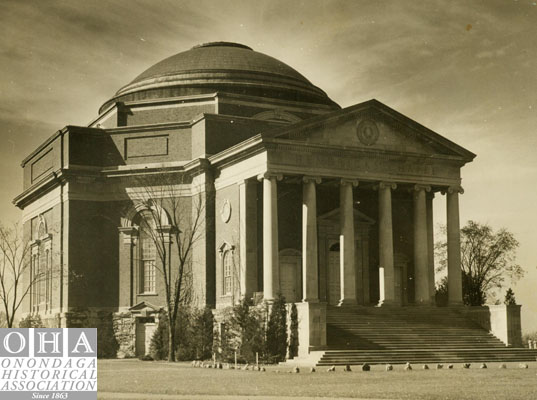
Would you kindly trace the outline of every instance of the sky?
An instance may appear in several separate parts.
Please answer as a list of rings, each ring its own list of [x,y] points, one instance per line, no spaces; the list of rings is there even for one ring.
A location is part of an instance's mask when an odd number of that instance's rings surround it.
[[[10,202],[22,189],[21,160],[54,132],[66,125],[87,125],[97,114],[98,108],[120,88],[156,62],[198,44],[213,41],[232,41],[242,43],[282,61],[296,69],[343,107],[375,98],[477,154],[477,158],[462,170],[465,194],[461,196],[461,225],[470,219],[511,231],[520,243],[516,260],[526,271],[525,277],[513,286],[517,300],[522,304],[522,325],[525,332],[537,330],[537,46],[537,2],[531,0],[401,1],[329,1],[235,1],[93,0],[45,1],[3,0],[0,21],[0,222],[7,223],[20,219],[20,212]],[[436,223],[445,222],[445,197],[438,195],[434,203]]]

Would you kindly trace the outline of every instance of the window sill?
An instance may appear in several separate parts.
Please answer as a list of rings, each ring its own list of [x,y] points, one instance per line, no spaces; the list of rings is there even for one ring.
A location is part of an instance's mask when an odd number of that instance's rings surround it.
[[[149,292],[145,293],[139,293],[138,296],[158,296],[158,293],[152,292]]]

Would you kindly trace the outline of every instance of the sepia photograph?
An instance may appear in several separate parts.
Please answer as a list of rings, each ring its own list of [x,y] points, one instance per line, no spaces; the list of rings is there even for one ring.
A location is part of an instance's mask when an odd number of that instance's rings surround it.
[[[537,1],[531,0],[2,0],[0,16],[0,351],[0,399],[148,399],[443,399],[537,399]]]

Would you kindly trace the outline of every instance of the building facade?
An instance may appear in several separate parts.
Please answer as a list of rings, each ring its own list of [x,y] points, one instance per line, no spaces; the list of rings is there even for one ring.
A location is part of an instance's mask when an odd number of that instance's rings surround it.
[[[379,102],[371,100],[343,109],[295,70],[281,62],[241,44],[219,42],[200,45],[155,64],[123,88],[100,108],[98,117],[86,126],[66,126],[48,139],[23,161],[24,188],[14,203],[23,210],[24,232],[31,245],[31,271],[44,277],[25,300],[25,313],[38,313],[48,326],[112,326],[126,356],[145,353],[160,310],[165,306],[161,260],[151,235],[141,228],[144,213],[159,216],[153,229],[170,244],[176,240],[175,232],[186,232],[169,206],[172,199],[180,205],[180,216],[191,225],[196,216],[201,219],[189,258],[193,304],[219,309],[232,305],[244,296],[271,301],[280,291],[288,301],[298,303],[301,352],[326,345],[326,308],[349,305],[397,307],[434,304],[433,199],[447,202],[449,303],[462,304],[459,223],[459,201],[462,167],[476,155]],[[170,251],[169,266],[177,265],[177,255]]]

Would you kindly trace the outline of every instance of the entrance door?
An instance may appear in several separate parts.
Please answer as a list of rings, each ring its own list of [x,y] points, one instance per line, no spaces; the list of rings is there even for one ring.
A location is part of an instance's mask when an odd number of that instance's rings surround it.
[[[136,352],[137,356],[140,356],[148,354],[150,350],[151,340],[154,332],[156,328],[156,325],[153,318],[140,318],[136,325]]]
[[[301,255],[297,250],[291,249],[281,250],[279,259],[280,269],[280,289],[282,294],[285,298],[286,302],[296,302],[301,300]]]
[[[340,274],[340,247],[339,242],[332,242],[329,248],[328,263],[328,303],[331,305],[338,305],[341,297]]]

